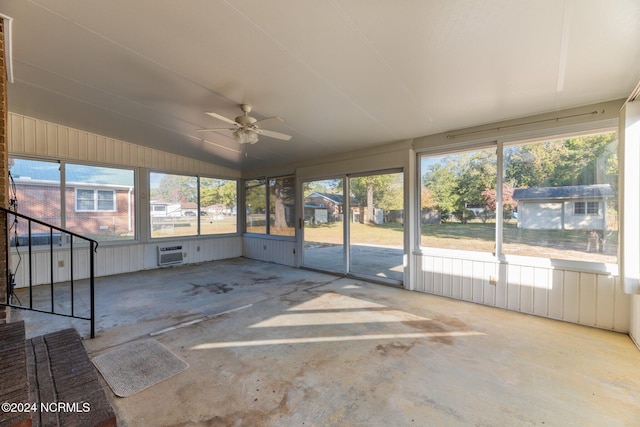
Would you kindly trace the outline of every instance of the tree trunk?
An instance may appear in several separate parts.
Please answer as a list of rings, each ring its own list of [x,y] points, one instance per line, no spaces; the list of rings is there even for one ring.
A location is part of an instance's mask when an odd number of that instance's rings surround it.
[[[286,220],[286,214],[284,200],[283,190],[282,185],[278,184],[275,187],[274,195],[275,193],[274,202],[274,228],[279,229],[286,229],[288,226]]]
[[[375,224],[374,213],[374,187],[373,183],[368,183],[367,186],[367,222],[371,224]]]

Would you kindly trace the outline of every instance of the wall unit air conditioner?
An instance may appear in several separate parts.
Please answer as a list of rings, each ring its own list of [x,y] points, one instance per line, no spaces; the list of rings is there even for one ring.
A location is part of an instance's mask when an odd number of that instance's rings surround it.
[[[158,265],[161,266],[181,264],[184,262],[183,255],[183,247],[182,243],[169,243],[167,244],[158,245]]]

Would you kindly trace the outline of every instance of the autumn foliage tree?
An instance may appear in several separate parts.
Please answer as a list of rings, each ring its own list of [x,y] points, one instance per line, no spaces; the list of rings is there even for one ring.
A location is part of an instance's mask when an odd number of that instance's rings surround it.
[[[514,190],[512,186],[504,184],[502,190],[502,195],[503,213],[507,219],[508,218],[511,217],[512,212],[516,209],[518,202],[513,199],[513,194]],[[490,211],[495,212],[497,208],[497,193],[495,189],[486,188],[482,193],[482,197],[485,201],[486,205],[486,209]]]

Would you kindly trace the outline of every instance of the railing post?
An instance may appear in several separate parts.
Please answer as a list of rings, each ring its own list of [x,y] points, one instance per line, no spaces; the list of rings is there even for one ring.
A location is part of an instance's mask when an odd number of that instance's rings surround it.
[[[11,282],[11,274],[9,274],[10,258],[9,260],[10,250],[10,237],[9,214],[6,212],[4,212],[5,216],[5,222],[7,235],[6,238],[6,253],[5,251],[6,258],[5,262],[6,268],[6,303],[9,304],[11,303],[11,295],[12,291]]]
[[[71,305],[71,314],[73,317],[75,313],[74,308],[74,281],[73,270],[74,266],[73,261],[74,256],[73,251],[73,237],[74,236],[70,235],[70,283]]]
[[[95,333],[95,312],[94,289],[94,253],[95,249],[93,239],[90,242],[90,337],[94,339]]]
[[[49,233],[50,247],[49,251],[50,259],[50,279],[51,301],[51,312],[55,314],[54,295],[54,268],[53,261],[54,263],[53,250],[53,228],[50,228]]]
[[[33,309],[33,268],[32,233],[32,223],[30,219],[28,221],[28,242],[29,264],[29,299],[30,309]]]

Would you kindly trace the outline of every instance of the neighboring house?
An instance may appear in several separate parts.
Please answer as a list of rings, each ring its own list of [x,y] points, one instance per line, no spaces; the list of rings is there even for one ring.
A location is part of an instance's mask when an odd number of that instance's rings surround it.
[[[312,192],[304,198],[304,212],[305,221],[310,221],[316,223],[330,222],[342,220],[344,215],[343,196],[339,194]],[[352,211],[358,206],[358,202],[354,199],[350,200]]]
[[[134,222],[134,193],[132,185],[127,185],[131,178],[128,171],[123,171],[121,175],[119,170],[113,169],[109,178],[109,185],[99,182],[102,177],[96,175],[95,180],[88,176],[85,168],[77,166],[66,170],[65,213],[66,229],[82,235],[121,234],[133,232]],[[11,169],[18,205],[18,213],[59,226],[61,222],[60,202],[61,196],[59,173],[57,169],[27,169],[22,162],[16,161]],[[27,223],[21,222],[19,226],[18,234],[28,234]],[[36,232],[35,225],[32,232]]]
[[[182,208],[180,203],[170,203],[155,201],[150,202],[150,216],[155,218],[174,217],[182,217]]]
[[[342,219],[343,213],[343,196],[340,194],[314,192],[307,195],[304,199],[304,215],[305,221],[309,221],[313,223],[322,223],[331,222]]]
[[[183,216],[197,216],[198,211],[198,207],[197,203],[193,202],[183,202],[181,206],[181,212]]]
[[[515,189],[512,198],[518,201],[517,213],[518,227],[523,229],[584,230],[606,230],[606,212],[607,200],[616,197],[609,184],[598,184],[596,185],[587,185],[552,187],[539,187]]]

